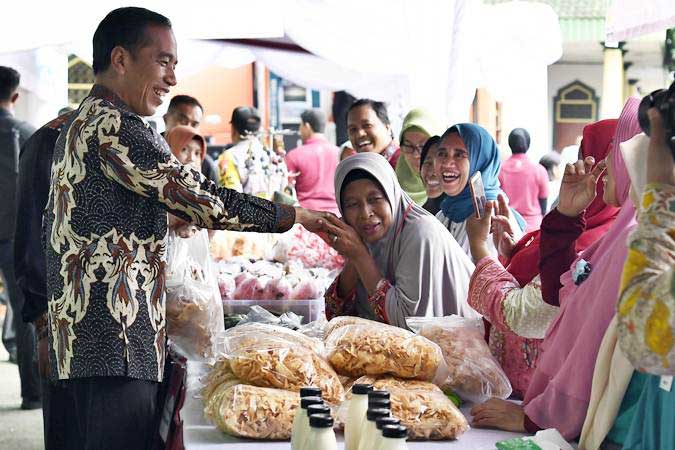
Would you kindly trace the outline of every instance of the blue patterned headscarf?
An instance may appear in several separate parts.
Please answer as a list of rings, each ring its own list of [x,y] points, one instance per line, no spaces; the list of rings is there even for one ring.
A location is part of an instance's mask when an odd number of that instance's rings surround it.
[[[481,126],[469,123],[455,125],[445,132],[444,137],[451,131],[456,131],[463,140],[468,152],[470,164],[469,180],[476,172],[480,171],[485,190],[487,200],[496,200],[498,195],[502,192],[498,178],[501,164],[499,150],[492,136]],[[447,196],[441,204],[442,213],[453,222],[462,223],[474,213],[469,181],[461,193],[453,197]]]

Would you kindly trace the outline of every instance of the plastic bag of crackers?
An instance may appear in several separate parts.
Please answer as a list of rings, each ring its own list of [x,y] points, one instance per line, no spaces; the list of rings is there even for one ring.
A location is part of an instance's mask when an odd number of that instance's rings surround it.
[[[195,360],[208,360],[214,356],[215,337],[224,329],[222,303],[208,248],[208,235],[206,230],[201,230],[190,238],[179,238],[172,234],[169,238],[167,248],[166,293],[166,319],[168,336],[181,354]]]
[[[328,354],[328,360],[339,374],[354,377],[369,375],[392,375],[397,377],[429,381],[433,379],[443,360],[442,353],[437,345],[425,338],[400,328],[369,320],[346,316],[333,319],[325,327],[325,342]]]
[[[430,382],[389,377],[379,378],[366,376],[358,379],[355,383],[372,384],[375,390],[387,390],[390,394],[392,416],[400,420],[402,425],[407,426],[409,439],[424,440],[441,440],[456,439],[470,428],[465,417],[450,399],[443,393],[439,387]]]
[[[448,373],[434,380],[443,390],[450,389],[455,392],[463,399],[476,403],[482,403],[493,397],[505,399],[511,395],[512,389],[509,380],[497,361],[493,356],[484,338],[484,329],[480,319],[470,319],[457,316],[448,316],[439,318],[408,318],[407,323],[410,328],[418,331],[419,335],[424,337],[437,344],[442,350]]]
[[[286,328],[273,325],[257,323],[247,323],[227,330],[220,339],[219,350],[228,361],[233,374],[244,382],[261,387],[282,389],[297,392],[304,386],[316,386],[320,388],[324,399],[329,403],[338,404],[342,401],[344,393],[343,387],[337,374],[325,358],[323,343],[319,340]]]

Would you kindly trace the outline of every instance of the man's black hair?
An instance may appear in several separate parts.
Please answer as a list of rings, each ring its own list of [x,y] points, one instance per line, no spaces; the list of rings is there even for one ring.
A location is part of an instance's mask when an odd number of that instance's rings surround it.
[[[363,106],[369,106],[375,113],[380,120],[382,122],[386,125],[390,125],[390,121],[388,115],[386,105],[385,103],[366,98],[361,98],[352,103],[347,112],[347,116],[353,109]]]
[[[19,87],[20,79],[20,74],[14,69],[10,67],[0,66],[0,101],[5,101],[9,100]]]
[[[167,112],[170,113],[176,110],[181,105],[187,105],[199,107],[204,113],[204,109],[200,102],[195,98],[191,96],[187,95],[175,95],[171,100],[168,107]]]
[[[326,124],[326,119],[325,115],[321,110],[317,109],[310,109],[303,111],[300,117],[302,122],[310,125],[314,133],[324,133]]]
[[[99,24],[94,34],[93,41],[93,70],[95,75],[105,71],[110,66],[112,50],[119,45],[135,55],[137,51],[147,45],[153,39],[146,32],[147,26],[161,26],[171,28],[171,22],[167,17],[144,8],[134,7],[123,7],[111,11]]]
[[[529,148],[530,144],[530,136],[526,129],[520,128],[515,128],[510,134],[508,138],[508,143],[511,149],[513,154],[519,154],[526,153]]]

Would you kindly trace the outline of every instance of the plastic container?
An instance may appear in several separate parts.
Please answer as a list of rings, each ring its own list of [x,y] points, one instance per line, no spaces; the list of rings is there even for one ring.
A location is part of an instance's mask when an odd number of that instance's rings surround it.
[[[366,416],[366,420],[363,425],[360,435],[360,439],[358,449],[361,450],[372,450],[377,435],[376,420],[382,417],[388,417],[392,414],[389,409],[376,408],[378,409],[368,409]]]
[[[405,426],[385,425],[382,429],[383,438],[381,443],[378,447],[374,447],[373,450],[409,450],[406,442],[407,436],[407,430]]]
[[[244,314],[249,314],[251,306],[257,305],[276,315],[281,315],[287,312],[292,312],[302,317],[302,323],[306,324],[314,321],[325,315],[325,301],[323,297],[312,300],[223,300],[223,310],[225,315]]]
[[[354,384],[352,387],[352,397],[349,404],[347,419],[345,425],[344,437],[345,443],[345,450],[358,450],[360,437],[360,433],[368,406],[368,394],[372,389],[372,385],[368,384]]]
[[[303,450],[338,450],[337,443],[333,427],[334,422],[332,418],[329,414],[317,414],[315,415],[310,415],[309,423],[310,425],[310,432],[303,448]]]
[[[400,420],[394,417],[382,417],[375,420],[376,428],[377,432],[373,442],[373,449],[378,449],[383,442],[383,427],[389,425],[396,426],[400,426]]]
[[[292,450],[301,450],[305,440],[309,431],[309,419],[307,411],[308,406],[316,404],[323,405],[323,401],[320,396],[311,396],[303,397],[301,392],[301,403],[294,418],[291,437],[291,446]]]

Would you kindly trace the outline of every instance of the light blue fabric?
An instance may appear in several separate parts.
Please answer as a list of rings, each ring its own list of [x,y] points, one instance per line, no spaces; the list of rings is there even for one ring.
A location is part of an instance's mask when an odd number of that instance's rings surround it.
[[[634,371],[621,404],[620,408],[612,428],[607,435],[606,439],[616,444],[621,445],[625,442],[627,434],[632,424],[638,408],[639,400],[644,389],[645,382],[649,379],[649,375],[636,371]]]
[[[630,429],[624,443],[623,450],[671,450],[675,448],[675,385],[667,392],[659,387],[660,376],[649,375],[639,400]]]
[[[476,172],[480,171],[485,190],[487,200],[496,200],[501,191],[498,176],[501,164],[499,150],[494,140],[487,130],[478,125],[468,123],[464,123],[451,127],[456,129],[463,140],[468,152],[470,165],[469,180]],[[442,213],[453,222],[459,223],[463,222],[472,215],[474,210],[469,182],[461,193],[453,197],[448,196],[441,204]]]

